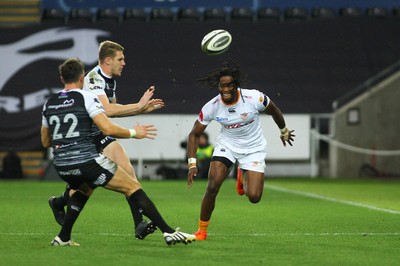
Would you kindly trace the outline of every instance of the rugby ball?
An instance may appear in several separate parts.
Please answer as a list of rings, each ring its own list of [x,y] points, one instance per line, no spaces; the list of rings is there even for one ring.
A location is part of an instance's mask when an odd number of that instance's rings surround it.
[[[208,55],[217,55],[227,51],[232,41],[232,37],[230,33],[227,31],[222,29],[218,29],[210,32],[206,35],[204,37],[201,43],[201,48],[204,53]]]

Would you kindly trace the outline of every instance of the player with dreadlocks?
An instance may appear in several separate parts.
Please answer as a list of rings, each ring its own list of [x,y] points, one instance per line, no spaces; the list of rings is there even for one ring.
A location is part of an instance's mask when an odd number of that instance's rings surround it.
[[[202,199],[199,226],[196,236],[196,240],[205,240],[207,236],[207,230],[215,205],[216,197],[223,182],[236,162],[238,163],[238,175],[236,189],[239,195],[246,195],[251,203],[258,203],[261,199],[264,187],[264,172],[267,149],[267,143],[262,131],[260,120],[260,113],[271,115],[280,130],[280,139],[285,147],[287,142],[291,147],[295,131],[288,129],[281,111],[268,96],[255,89],[244,89],[240,87],[244,78],[237,64],[225,62],[222,67],[212,71],[205,77],[198,80],[213,89],[218,89],[219,94],[213,98],[203,106],[188,137],[187,145],[188,167],[188,186],[191,187],[198,172],[196,161],[196,152],[198,145],[198,139],[213,119],[221,124],[221,130],[217,139],[210,166],[206,191]]]

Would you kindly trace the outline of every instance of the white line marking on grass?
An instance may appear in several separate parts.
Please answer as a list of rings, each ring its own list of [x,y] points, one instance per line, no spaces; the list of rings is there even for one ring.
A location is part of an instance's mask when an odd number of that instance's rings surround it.
[[[399,236],[400,232],[355,232],[332,232],[310,233],[305,232],[303,233],[285,233],[250,233],[246,234],[234,233],[225,234],[221,233],[208,233],[208,235],[219,236],[252,236],[256,237],[273,236]],[[34,233],[12,232],[0,232],[0,235],[17,236],[46,236],[53,237],[55,234],[43,233]],[[133,234],[125,233],[91,233],[90,235],[97,235],[109,237],[128,237],[133,236]],[[79,236],[84,236],[89,234],[74,233],[74,235]]]
[[[366,208],[372,210],[384,212],[394,214],[400,214],[400,211],[382,208],[370,205],[344,200],[339,199],[331,197],[324,196],[312,193],[295,190],[276,186],[270,185],[268,185],[264,187],[274,190],[302,196],[314,198],[329,201],[345,204],[360,207]]]
[[[399,232],[379,232],[381,233],[367,232],[350,233],[342,232],[344,233],[338,232],[325,233],[321,232],[323,233],[269,233],[237,234],[226,234],[212,233],[208,233],[208,235],[225,236],[232,236],[230,235],[237,236],[287,236],[369,236],[367,235],[374,236],[399,236],[400,234]]]

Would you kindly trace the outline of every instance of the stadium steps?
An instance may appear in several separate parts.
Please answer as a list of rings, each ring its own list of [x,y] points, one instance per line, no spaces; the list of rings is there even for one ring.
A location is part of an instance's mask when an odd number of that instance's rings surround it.
[[[0,27],[18,27],[23,26],[34,25],[40,23],[41,17],[41,0],[32,0],[22,1],[24,0],[5,1],[1,0],[0,3]]]
[[[44,152],[42,151],[19,151],[21,152],[17,152],[17,154],[21,159],[21,164],[24,178],[29,179],[42,179],[44,175],[45,169],[46,168],[48,163],[47,162],[44,158]],[[0,153],[0,159],[1,157],[0,164],[1,168],[0,169],[3,169],[3,159],[7,152],[3,151],[1,152]]]

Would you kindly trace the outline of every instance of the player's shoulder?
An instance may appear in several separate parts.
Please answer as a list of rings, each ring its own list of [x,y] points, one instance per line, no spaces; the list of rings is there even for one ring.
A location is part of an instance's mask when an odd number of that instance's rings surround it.
[[[246,100],[254,101],[258,101],[260,97],[262,97],[265,95],[262,92],[256,89],[241,89],[241,93],[242,97]]]
[[[103,77],[101,75],[99,71],[99,67],[97,66],[96,66],[86,74],[85,79],[89,80],[89,82],[94,83],[99,82],[104,83],[105,81]]]
[[[85,77],[84,88],[86,90],[91,91],[99,89],[103,89],[105,85],[105,81],[103,77],[100,75],[99,71],[99,67],[97,66],[88,72]]]

